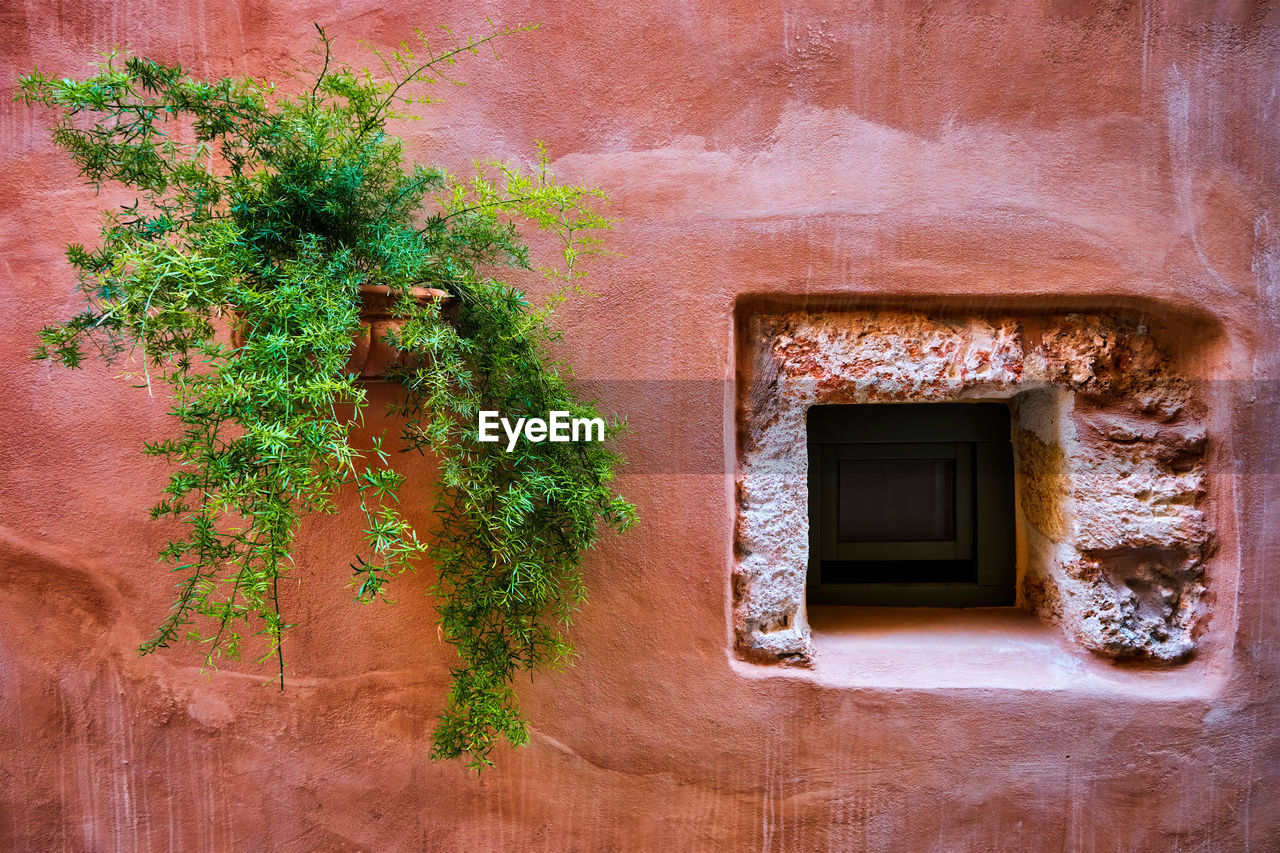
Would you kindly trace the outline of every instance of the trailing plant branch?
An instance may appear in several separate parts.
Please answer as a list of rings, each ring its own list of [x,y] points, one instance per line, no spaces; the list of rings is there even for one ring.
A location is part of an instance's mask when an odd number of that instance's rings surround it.
[[[580,562],[605,528],[626,529],[635,513],[609,486],[620,457],[605,444],[529,444],[509,453],[475,434],[479,410],[538,415],[556,409],[594,419],[595,405],[577,399],[568,386],[569,366],[549,359],[551,311],[581,279],[580,258],[601,250],[596,234],[612,224],[597,212],[600,192],[555,182],[543,150],[533,171],[484,159],[464,181],[435,167],[405,166],[401,141],[386,131],[398,105],[430,104],[429,89],[460,56],[524,27],[500,29],[438,50],[419,32],[421,57],[407,45],[374,56],[382,75],[339,61],[329,36],[318,26],[320,66],[310,87],[295,97],[248,77],[201,81],[175,65],[115,52],[84,80],[56,79],[37,70],[21,79],[18,100],[54,111],[54,137],[92,188],[115,182],[136,192],[136,201],[103,214],[98,247],[67,246],[67,256],[87,304],[84,312],[41,331],[36,356],[77,369],[91,346],[108,363],[137,352],[146,385],[167,388],[176,432],[143,448],[172,465],[168,485],[150,515],[177,521],[183,531],[159,551],[177,578],[175,604],[141,653],[167,648],[183,635],[202,646],[205,665],[240,657],[249,642],[275,661],[283,689],[287,631],[280,588],[304,517],[337,511],[342,492],[353,492],[364,520],[363,546],[350,562],[353,595],[362,602],[384,597],[395,576],[429,558],[437,574],[432,589],[444,636],[457,652],[449,694],[433,738],[432,755],[485,767],[497,742],[524,743],[528,733],[513,686],[517,673],[566,664],[573,656],[566,631],[584,596]],[[368,397],[347,365],[360,324],[361,292],[374,285],[391,292],[400,327],[386,338],[403,356],[389,377],[404,388],[391,410],[405,419],[398,450],[427,453],[439,459],[438,533],[422,542],[398,506],[405,480],[379,437],[366,449],[352,443]],[[559,242],[562,263],[537,267],[560,284],[539,308],[500,279],[504,268],[534,269],[522,228],[546,231]],[[447,291],[459,310],[447,320],[438,301],[418,301],[413,294],[421,286]]]

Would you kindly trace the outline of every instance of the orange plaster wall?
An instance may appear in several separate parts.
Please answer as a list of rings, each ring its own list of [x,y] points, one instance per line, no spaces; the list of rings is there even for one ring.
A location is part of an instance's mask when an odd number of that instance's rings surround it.
[[[518,2],[4,2],[0,2],[0,850],[30,850],[1175,850],[1264,850],[1280,848],[1280,635],[1277,320],[1279,290],[1280,10],[1265,2]],[[599,298],[571,304],[559,317],[579,374],[631,417],[630,467],[619,488],[638,505],[642,524],[593,553],[585,570],[592,597],[573,629],[581,661],[520,687],[533,741],[481,776],[425,757],[450,662],[423,594],[430,570],[399,580],[395,603],[358,608],[345,584],[358,522],[350,512],[308,523],[287,597],[289,690],[264,687],[269,671],[246,664],[203,675],[190,648],[138,659],[134,652],[167,610],[171,581],[153,557],[167,530],[144,520],[165,473],[139,456],[140,442],[169,428],[163,404],[96,363],[77,373],[27,361],[36,329],[78,310],[61,245],[94,239],[98,203],[47,139],[47,117],[8,102],[15,76],[32,68],[80,75],[93,51],[118,42],[201,73],[276,76],[313,43],[313,20],[353,51],[357,37],[384,46],[438,22],[476,33],[487,15],[500,24],[539,21],[543,27],[457,69],[467,86],[405,132],[416,154],[460,168],[481,152],[527,162],[544,139],[562,176],[600,186],[612,195],[617,257],[594,266]],[[1209,576],[1214,600],[1202,659],[1175,669],[1103,672],[1021,621],[868,618],[863,646],[837,622],[822,677],[794,676],[733,659],[729,626],[733,504],[735,311],[755,300],[777,305],[864,304],[1124,310],[1172,318],[1169,346],[1210,353],[1203,375],[1216,379],[1211,497],[1221,542]],[[429,524],[431,466],[418,462],[410,514]],[[919,671],[898,680],[858,675],[869,654],[884,667]]]

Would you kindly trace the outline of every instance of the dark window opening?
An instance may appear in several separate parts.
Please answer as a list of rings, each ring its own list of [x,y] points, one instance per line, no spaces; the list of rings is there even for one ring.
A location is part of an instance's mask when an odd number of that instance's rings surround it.
[[[856,459],[840,461],[838,473],[837,537],[842,542],[898,540],[905,541],[947,541],[955,538],[955,459]],[[893,501],[884,500],[884,495],[894,495]]]
[[[842,604],[957,607],[1013,605],[1015,598],[1013,475],[1009,409],[998,403],[819,405],[808,412],[810,528],[809,602],[817,604]]]

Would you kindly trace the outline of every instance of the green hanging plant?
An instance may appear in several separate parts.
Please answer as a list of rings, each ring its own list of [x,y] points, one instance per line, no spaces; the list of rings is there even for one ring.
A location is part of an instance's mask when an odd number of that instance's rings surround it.
[[[367,519],[363,552],[352,565],[357,599],[376,600],[392,577],[428,556],[439,576],[433,586],[444,638],[458,651],[449,698],[434,733],[432,756],[483,766],[500,736],[518,746],[529,737],[512,685],[515,673],[569,661],[566,629],[584,594],[579,563],[605,527],[628,528],[634,508],[609,488],[619,456],[600,442],[481,442],[476,428],[480,411],[543,417],[553,410],[592,420],[600,415],[566,385],[567,365],[549,360],[550,310],[582,284],[578,258],[598,248],[600,192],[556,183],[544,157],[533,171],[488,161],[465,181],[433,167],[404,167],[402,141],[387,133],[388,122],[409,117],[455,60],[511,30],[433,48],[426,39],[375,56],[377,73],[338,61],[322,29],[317,71],[282,88],[248,78],[195,80],[179,66],[114,52],[86,80],[54,79],[37,70],[22,78],[18,99],[57,110],[53,140],[70,154],[89,186],[117,183],[136,192],[137,200],[104,214],[100,246],[66,248],[88,304],[82,314],[43,330],[36,357],[78,368],[90,346],[111,362],[130,352],[140,355],[142,384],[168,389],[179,432],[145,446],[175,469],[151,517],[178,519],[186,531],[160,551],[180,578],[174,607],[141,652],[164,648],[184,636],[202,645],[205,665],[239,656],[245,636],[259,634],[284,680],[283,638],[288,627],[277,597],[304,515],[335,511],[339,492],[352,488]],[[396,505],[405,482],[380,439],[365,453],[352,446],[351,431],[366,405],[366,391],[348,364],[360,323],[362,293],[383,292],[397,323],[384,339],[400,356],[387,375],[403,389],[393,409],[402,418],[401,445],[439,458],[438,534],[422,542]],[[503,268],[531,268],[530,251],[517,228],[522,222],[559,237],[564,263],[542,269],[558,284],[538,309],[495,274]]]

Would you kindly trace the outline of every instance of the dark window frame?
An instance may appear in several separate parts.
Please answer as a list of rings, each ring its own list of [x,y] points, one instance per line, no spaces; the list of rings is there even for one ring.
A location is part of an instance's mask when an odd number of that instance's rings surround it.
[[[1007,606],[1015,604],[1016,570],[1014,540],[1013,466],[1009,408],[1002,403],[904,403],[813,406],[807,413],[810,560],[807,581],[808,601],[813,604],[956,607]],[[841,459],[923,459],[954,459],[955,539],[946,541],[891,540],[840,542],[836,534],[840,463]],[[899,582],[887,579],[913,576],[919,579]]]

